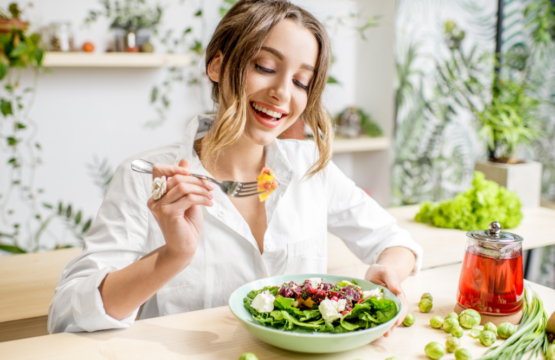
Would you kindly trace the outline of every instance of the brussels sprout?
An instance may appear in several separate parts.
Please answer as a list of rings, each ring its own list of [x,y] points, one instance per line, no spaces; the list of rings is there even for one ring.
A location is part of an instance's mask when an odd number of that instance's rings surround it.
[[[445,355],[445,351],[444,347],[440,344],[436,342],[430,342],[430,343],[426,345],[425,350],[426,355],[431,359],[435,360],[439,359]]]
[[[442,327],[444,320],[442,317],[438,316],[435,316],[430,319],[430,324],[433,328],[438,329]]]
[[[253,353],[249,352],[245,353],[243,353],[239,358],[238,360],[259,360],[257,356]]]
[[[498,332],[497,328],[493,323],[489,322],[485,324],[483,330],[491,331],[492,332],[497,336]]]
[[[455,312],[451,312],[446,318],[446,319],[449,318],[454,318],[458,320],[458,316],[460,316]]]
[[[421,300],[418,305],[420,311],[424,313],[425,313],[429,312],[432,308],[433,306],[432,301],[431,301],[427,298],[425,298]]]
[[[421,296],[421,300],[422,299],[426,298],[433,302],[433,298],[431,294],[429,293],[425,293]]]
[[[462,312],[459,316],[459,321],[461,326],[465,328],[470,329],[474,327],[475,326],[480,324],[481,318],[480,314],[476,311],[472,309],[467,309]]]
[[[462,337],[464,333],[462,327],[457,325],[452,327],[450,333],[454,336],[458,338],[460,338]]]
[[[483,330],[485,331],[482,331],[479,337],[481,344],[487,347],[491,346],[496,340],[496,335],[492,332],[487,330]]]
[[[443,324],[443,328],[446,332],[450,333],[453,327],[458,326],[459,326],[459,323],[457,319],[451,318],[449,318],[445,320]]]
[[[555,360],[555,343],[549,346],[547,351],[545,355],[547,360]]]
[[[415,321],[415,318],[413,314],[412,313],[408,313],[405,318],[403,322],[403,326],[404,325],[408,327],[409,327],[413,325]]]
[[[481,330],[477,328],[473,328],[473,330],[472,328],[469,335],[473,338],[476,339],[477,337],[478,339],[482,331]]]
[[[501,338],[506,339],[513,335],[516,331],[516,326],[511,323],[507,322],[500,324],[498,328],[497,327],[499,337]]]
[[[460,340],[456,337],[449,337],[446,342],[446,348],[448,352],[452,353],[459,349],[461,345]]]
[[[472,356],[470,352],[466,349],[465,349],[462,348],[455,351],[455,359],[458,360],[472,360]]]

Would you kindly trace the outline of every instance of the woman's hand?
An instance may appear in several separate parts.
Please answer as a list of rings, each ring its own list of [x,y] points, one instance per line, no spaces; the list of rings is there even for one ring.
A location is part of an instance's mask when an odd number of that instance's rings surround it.
[[[408,304],[404,293],[400,285],[397,273],[390,267],[378,264],[375,264],[370,266],[365,275],[364,279],[380,285],[386,287],[400,298],[403,303],[403,311],[393,327],[384,334],[384,337],[388,337],[393,331],[395,326],[401,325],[405,318],[408,312]]]
[[[165,164],[155,164],[153,168],[153,179],[157,177],[166,176],[167,180],[167,191],[160,199],[155,200],[151,197],[148,201],[148,207],[153,214],[162,231],[166,244],[165,255],[171,258],[176,258],[183,263],[183,267],[187,266],[192,259],[197,248],[202,229],[203,219],[201,205],[212,206],[213,195],[211,191],[215,188],[210,182],[190,176],[189,162],[183,158],[177,167]]]

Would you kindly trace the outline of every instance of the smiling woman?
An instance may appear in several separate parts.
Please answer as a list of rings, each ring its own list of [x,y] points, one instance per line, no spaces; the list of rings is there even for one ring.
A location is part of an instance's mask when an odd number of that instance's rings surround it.
[[[49,332],[90,331],[131,326],[142,304],[141,319],[225,305],[233,291],[246,283],[269,276],[308,273],[325,273],[327,263],[327,231],[341,238],[358,257],[370,266],[365,278],[390,289],[405,302],[399,281],[420,268],[422,250],[385,210],[343,174],[331,161],[331,124],[321,100],[330,63],[330,44],[324,28],[311,14],[285,0],[241,0],[229,11],[218,26],[207,49],[206,72],[213,84],[213,100],[218,106],[218,114],[200,115],[188,123],[182,142],[132,156],[118,167],[95,221],[85,239],[84,252],[65,269],[49,311]],[[263,203],[256,197],[231,197],[191,174],[199,174],[219,180],[250,182],[266,167],[278,186]],[[281,140],[276,138],[298,119],[304,120],[316,135],[315,141]],[[130,165],[136,158],[154,162],[152,180],[132,171]],[[166,190],[152,198],[152,181],[167,176]],[[405,317],[401,314],[397,324]]]

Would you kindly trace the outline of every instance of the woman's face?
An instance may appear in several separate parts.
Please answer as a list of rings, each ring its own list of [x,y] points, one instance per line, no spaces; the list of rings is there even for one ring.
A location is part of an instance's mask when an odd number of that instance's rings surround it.
[[[253,60],[249,66],[246,78],[246,91],[249,104],[245,133],[254,142],[259,145],[266,145],[270,143],[298,119],[306,107],[308,98],[308,87],[313,78],[319,50],[316,38],[309,30],[299,26],[291,20],[285,19],[274,26],[265,40],[259,53]]]

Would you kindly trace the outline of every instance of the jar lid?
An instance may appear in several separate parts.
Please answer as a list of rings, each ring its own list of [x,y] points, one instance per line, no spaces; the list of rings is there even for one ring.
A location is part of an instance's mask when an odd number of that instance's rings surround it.
[[[489,230],[476,230],[467,232],[467,236],[474,239],[482,241],[495,242],[522,242],[523,238],[516,234],[508,232],[501,231],[501,226],[499,222],[495,221],[489,224]]]

